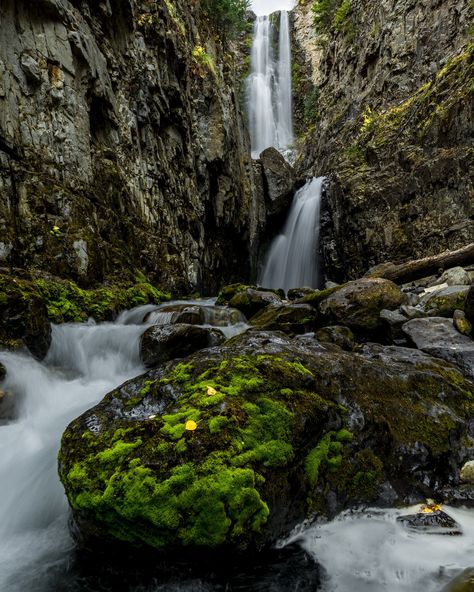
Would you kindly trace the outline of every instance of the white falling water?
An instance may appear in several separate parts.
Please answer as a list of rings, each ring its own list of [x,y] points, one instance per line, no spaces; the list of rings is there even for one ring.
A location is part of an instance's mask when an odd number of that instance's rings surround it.
[[[253,157],[257,158],[264,149],[273,146],[282,152],[286,151],[293,142],[292,105],[290,32],[288,11],[280,11],[280,32],[278,48],[278,58],[274,56],[273,45],[275,34],[272,16],[266,15],[258,16],[255,22],[251,58],[251,73],[248,80],[248,104],[249,124]]]
[[[332,522],[309,528],[298,537],[304,547],[322,566],[325,575],[321,592],[419,592],[472,591],[472,583],[457,587],[443,587],[465,568],[472,568],[474,552],[474,510],[445,507],[445,511],[460,524],[463,532],[462,536],[451,536],[410,531],[395,521],[398,516],[419,511],[419,507],[394,510],[368,510],[362,513],[345,512]]]
[[[310,179],[295,195],[283,232],[274,239],[270,247],[259,281],[260,285],[267,288],[281,288],[285,290],[301,287],[318,287],[318,264],[320,204],[324,177]]]
[[[119,322],[100,324],[75,324],[53,327],[53,343],[45,363],[39,363],[27,354],[0,352],[0,362],[7,368],[7,376],[1,388],[15,394],[17,419],[0,427],[0,588],[1,592],[23,592],[27,590],[38,592],[50,592],[59,588],[50,579],[59,564],[67,561],[74,546],[68,531],[68,504],[57,474],[57,453],[62,432],[70,421],[95,404],[109,391],[143,370],[139,357],[139,337],[147,326],[132,324],[125,314]]]

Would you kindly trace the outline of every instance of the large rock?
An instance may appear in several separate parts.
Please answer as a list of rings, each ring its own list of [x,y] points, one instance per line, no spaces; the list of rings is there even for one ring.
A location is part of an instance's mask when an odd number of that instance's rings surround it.
[[[364,278],[348,283],[336,289],[319,304],[319,311],[328,321],[332,323],[345,325],[356,331],[373,330],[380,326],[380,312],[385,309],[391,310],[396,309],[404,302],[405,298],[399,287],[389,280]]]
[[[403,327],[403,332],[407,335],[417,348],[433,356],[441,358],[458,366],[466,376],[474,379],[474,341],[468,337],[461,334],[455,329],[452,320],[439,317],[434,317],[430,318],[409,320]]]
[[[169,360],[176,358],[182,358],[198,350],[218,345],[225,341],[225,337],[222,332],[216,329],[206,328],[188,324],[174,324],[170,325],[154,326],[146,330],[142,337],[140,347],[140,355],[143,362],[147,368],[151,368]]]
[[[59,460],[59,471],[84,547],[122,542],[136,547],[145,546],[182,558],[191,555],[212,561],[226,553],[234,556],[270,546],[313,512],[328,516],[357,503],[376,503],[388,486],[394,490],[394,503],[432,496],[442,484],[458,482],[459,468],[473,454],[468,444],[474,430],[471,419],[474,408],[472,386],[458,371],[416,350],[366,345],[359,354],[328,350],[313,339],[294,340],[282,334],[250,332],[228,341],[224,346],[201,351],[180,362],[174,361],[129,381],[107,395],[103,401],[70,424],[63,436]]]
[[[432,294],[422,298],[420,304],[424,306],[424,310],[436,315],[437,316],[452,317],[455,310],[464,310],[466,298],[469,289],[465,286],[450,286],[443,289],[436,291]]]
[[[1,276],[0,281],[0,346],[14,348],[23,343],[37,359],[44,359],[51,343],[51,326],[48,318],[47,307],[37,293],[33,291],[24,291],[17,284],[16,279],[10,276]]]
[[[287,211],[293,198],[296,178],[293,168],[285,159],[277,149],[270,147],[262,152],[259,157],[262,163],[264,179],[266,210],[268,216],[277,215]]]
[[[256,315],[250,319],[249,324],[253,327],[263,330],[277,330],[289,333],[304,333],[314,328],[317,318],[317,314],[313,307],[307,304],[283,304],[279,305],[271,305],[262,310]]]
[[[474,284],[472,284],[467,293],[465,301],[464,310],[467,319],[474,325]]]
[[[430,285],[438,285],[446,283],[449,286],[456,286],[465,285],[469,286],[471,283],[470,275],[464,268],[459,266],[457,267],[451,268],[443,272],[440,277]]]
[[[230,306],[241,311],[248,319],[253,316],[263,309],[270,305],[277,306],[282,304],[281,298],[273,292],[268,291],[256,290],[252,288],[248,288],[237,293],[229,302]]]

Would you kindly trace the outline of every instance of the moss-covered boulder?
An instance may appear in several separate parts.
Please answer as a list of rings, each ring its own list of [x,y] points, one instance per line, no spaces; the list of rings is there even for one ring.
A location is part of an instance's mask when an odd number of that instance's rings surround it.
[[[253,289],[254,288],[248,288],[239,292],[233,296],[229,303],[230,306],[239,310],[248,318],[254,317],[259,311],[270,305],[277,306],[283,303],[282,302],[281,298],[273,292]]]
[[[469,288],[463,285],[459,286],[450,286],[440,290],[422,300],[422,303],[425,311],[440,317],[452,317],[456,309],[457,310],[464,310],[466,298]]]
[[[461,466],[473,455],[473,427],[469,421],[474,409],[474,388],[457,370],[418,351],[392,347],[365,346],[360,355],[325,348],[315,340],[291,339],[282,334],[248,332],[225,343],[223,347],[199,352],[180,362],[171,362],[130,381],[108,394],[103,401],[70,424],[63,436],[58,469],[84,546],[113,542],[149,548],[159,552],[213,559],[220,553],[250,552],[270,545],[315,511],[328,515],[358,503],[387,502],[387,492],[391,492],[389,503],[433,495],[444,483],[456,484]]]
[[[263,330],[275,330],[282,331],[286,333],[294,333],[299,334],[304,333],[313,329],[317,320],[317,314],[314,308],[307,304],[298,304],[270,305],[249,320],[249,324],[254,327]]]
[[[332,343],[348,351],[352,351],[355,345],[355,338],[353,333],[348,327],[342,326],[327,326],[317,331],[315,335],[317,340],[323,343]]]
[[[281,298],[285,297],[283,290],[278,290],[263,288],[251,285],[242,284],[237,283],[222,287],[219,293],[216,301],[216,305],[228,305],[233,298],[240,293],[245,292],[249,290],[253,290],[270,294],[274,294]]]
[[[392,310],[396,309],[405,302],[405,297],[398,286],[389,280],[377,278],[363,278],[347,283],[340,287],[335,288],[333,292],[319,302],[319,311],[327,320],[335,324],[345,325],[356,331],[376,330],[380,325],[380,312],[385,309]]]
[[[22,280],[8,275],[0,275],[0,347],[14,349],[26,345],[33,355],[39,359],[44,358],[49,348],[51,341],[51,328],[47,313],[47,308],[37,290]]]

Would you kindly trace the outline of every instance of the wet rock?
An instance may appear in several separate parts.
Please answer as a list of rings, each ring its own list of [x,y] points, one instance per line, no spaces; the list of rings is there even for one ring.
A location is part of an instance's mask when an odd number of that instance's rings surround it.
[[[396,310],[404,301],[404,296],[398,286],[389,280],[363,278],[346,284],[340,287],[320,303],[319,308],[321,314],[330,321],[345,325],[354,330],[373,330],[380,326],[380,313],[383,309]]]
[[[0,381],[4,380],[4,379],[6,376],[6,368],[0,362]]]
[[[405,340],[406,336],[404,334],[402,330],[402,326],[407,322],[407,318],[401,312],[397,311],[392,311],[383,309],[380,313],[380,319],[382,323],[385,327],[388,335],[392,342],[398,342],[401,340]]]
[[[400,308],[400,312],[404,315],[409,319],[420,318],[425,318],[427,315],[423,309],[414,306],[408,305],[402,305]]]
[[[0,388],[0,425],[9,421],[13,420],[16,416],[16,411],[15,398],[14,394],[10,391]]]
[[[310,288],[306,288],[302,287],[304,288],[293,288],[289,290],[288,291],[287,296],[288,300],[292,301],[297,300],[303,299],[306,295],[314,293],[314,290]]]
[[[468,568],[443,588],[441,592],[474,592],[474,568]]]
[[[177,358],[182,358],[198,350],[221,344],[226,339],[220,330],[185,324],[174,324],[172,325],[155,326],[148,329],[142,337],[140,347],[140,353],[142,361],[147,368],[151,368],[169,360]]]
[[[474,485],[474,461],[467,461],[469,462],[465,463],[461,470],[460,477],[461,482],[467,484]]]
[[[421,298],[420,304],[424,306],[425,311],[429,311],[433,313],[437,316],[452,317],[456,309],[464,310],[466,298],[469,289],[465,286],[451,286],[435,292],[431,296]]]
[[[352,332],[348,327],[340,326],[328,326],[316,331],[315,336],[318,341],[324,343],[332,343],[340,347],[345,350],[350,351],[354,348],[355,342],[355,338]]]
[[[253,289],[258,290],[258,287],[239,283],[236,283],[225,286],[220,290],[215,304],[220,306],[228,304],[233,297],[240,292],[249,289]]]
[[[177,304],[167,306],[163,306],[148,313],[144,320],[149,323],[160,324],[178,324],[182,323],[186,324],[205,325],[209,325],[219,327],[234,325],[245,321],[245,317],[236,309],[220,306]]]
[[[441,276],[430,285],[434,285],[446,284],[449,286],[459,286],[463,285],[468,286],[471,284],[470,276],[468,272],[462,267],[458,266],[447,270],[443,272]]]
[[[269,216],[277,215],[287,211],[293,198],[296,178],[293,168],[285,159],[277,149],[270,147],[265,150],[261,153],[259,158],[262,162],[265,184],[265,198],[268,217]]]
[[[453,321],[454,326],[457,330],[457,331],[463,335],[470,336],[473,328],[471,323],[467,319],[464,311],[457,310],[454,312]]]
[[[446,370],[445,363],[413,349],[367,345],[357,354],[326,348],[313,339],[295,340],[281,333],[253,331],[234,338],[219,347],[196,352],[182,362],[173,361],[133,379],[108,394],[98,405],[74,420],[63,435],[58,468],[80,536],[81,545],[87,548],[118,542],[153,548],[165,557],[231,558],[270,547],[311,512],[328,516],[359,503],[374,503],[390,489],[394,504],[410,498],[427,496],[451,481],[459,466],[470,457],[463,443],[473,435],[472,405],[464,394],[472,387],[455,368]],[[91,416],[100,417],[100,432],[89,430]]]
[[[304,333],[310,331],[315,325],[317,318],[317,314],[314,308],[307,304],[288,304],[286,305],[273,305],[269,306],[250,319],[249,324],[253,327],[263,330],[269,330],[282,331],[286,333]]]
[[[427,534],[456,535],[462,535],[462,530],[459,524],[447,514],[436,506],[432,511],[429,506],[425,506],[425,510],[412,515],[401,516],[397,518],[397,522],[401,523],[407,528]]]
[[[468,320],[474,325],[474,284],[472,284],[467,293],[465,302],[464,311]]]
[[[261,310],[265,308],[269,305],[276,306],[282,304],[281,298],[272,292],[262,291],[251,288],[247,288],[247,289],[240,291],[230,300],[229,305],[234,308],[240,310],[247,318],[251,318]]]
[[[34,357],[40,360],[45,357],[51,343],[51,327],[48,317],[46,306],[37,294],[33,292],[24,295],[16,286],[16,280],[11,277],[4,277],[0,283],[0,343],[8,347],[18,347],[21,343],[25,344]]]
[[[454,327],[453,322],[449,319],[437,317],[422,319],[414,319],[406,323],[403,327],[403,331],[410,339],[417,348],[433,356],[438,357],[457,365],[466,376],[474,379],[474,341],[468,337],[460,334]]]

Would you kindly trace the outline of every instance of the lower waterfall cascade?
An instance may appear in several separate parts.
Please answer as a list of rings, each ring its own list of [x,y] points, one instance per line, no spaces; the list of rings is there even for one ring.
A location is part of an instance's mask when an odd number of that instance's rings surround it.
[[[286,290],[297,287],[317,287],[319,282],[318,263],[320,207],[322,190],[325,178],[320,177],[309,180],[295,195],[282,233],[273,240],[265,260],[258,282],[262,287]]]

